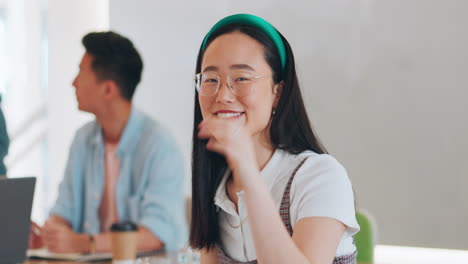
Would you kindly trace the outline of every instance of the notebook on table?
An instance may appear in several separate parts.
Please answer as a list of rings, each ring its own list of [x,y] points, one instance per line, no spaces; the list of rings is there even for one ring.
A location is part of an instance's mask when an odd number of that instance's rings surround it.
[[[29,258],[36,259],[58,260],[67,261],[76,261],[80,262],[97,261],[110,260],[112,257],[111,253],[99,253],[91,254],[69,253],[57,253],[49,252],[45,247],[40,249],[30,249],[27,251],[27,255]]]
[[[112,259],[112,255],[110,252],[102,253],[87,254],[73,253],[57,253],[49,252],[45,247],[40,249],[29,249],[27,252],[28,257],[32,259],[56,260],[67,261],[85,262],[96,261],[104,261]],[[160,250],[158,251],[142,252],[138,253],[138,257],[153,256],[159,256],[164,257],[165,255],[164,250]]]

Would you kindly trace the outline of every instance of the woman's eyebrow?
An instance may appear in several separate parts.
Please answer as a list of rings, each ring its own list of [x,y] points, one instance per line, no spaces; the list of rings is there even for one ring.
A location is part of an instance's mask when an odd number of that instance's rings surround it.
[[[218,71],[218,67],[214,66],[208,66],[204,68],[202,72],[211,71]]]
[[[229,67],[232,69],[244,69],[252,71],[255,71],[252,67],[246,64],[234,64]]]
[[[234,64],[230,66],[230,69],[237,69],[244,70],[255,71],[252,67],[246,64]],[[216,66],[208,66],[204,68],[202,72],[213,71],[217,71],[220,69]]]

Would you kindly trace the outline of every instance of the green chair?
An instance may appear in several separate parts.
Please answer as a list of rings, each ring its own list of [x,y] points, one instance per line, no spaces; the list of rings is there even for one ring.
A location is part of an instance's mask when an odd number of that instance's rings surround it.
[[[375,225],[372,217],[368,212],[359,209],[356,213],[356,217],[357,221],[360,226],[360,230],[354,237],[355,242],[358,254],[357,257],[357,261],[359,264],[364,263],[373,263],[374,259],[375,234]]]

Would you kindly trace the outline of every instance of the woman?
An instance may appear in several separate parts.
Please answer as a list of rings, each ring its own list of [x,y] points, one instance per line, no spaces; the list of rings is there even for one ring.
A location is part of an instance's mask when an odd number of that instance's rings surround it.
[[[276,29],[263,19],[252,15],[239,14],[224,18],[216,24],[206,36],[199,51],[196,69],[196,87],[192,163],[192,215],[190,243],[193,248],[201,249],[201,263],[208,263],[339,263],[356,263],[356,251],[352,236],[360,230],[355,218],[353,190],[345,169],[332,157],[328,155],[313,132],[303,103],[296,74],[293,54],[287,41]]]

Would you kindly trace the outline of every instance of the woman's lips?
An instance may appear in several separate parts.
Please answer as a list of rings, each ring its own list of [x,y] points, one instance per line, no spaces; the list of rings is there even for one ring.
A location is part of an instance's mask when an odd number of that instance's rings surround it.
[[[238,118],[244,114],[244,112],[233,111],[227,110],[223,110],[221,111],[217,111],[215,114],[216,117],[222,119],[233,119]]]

